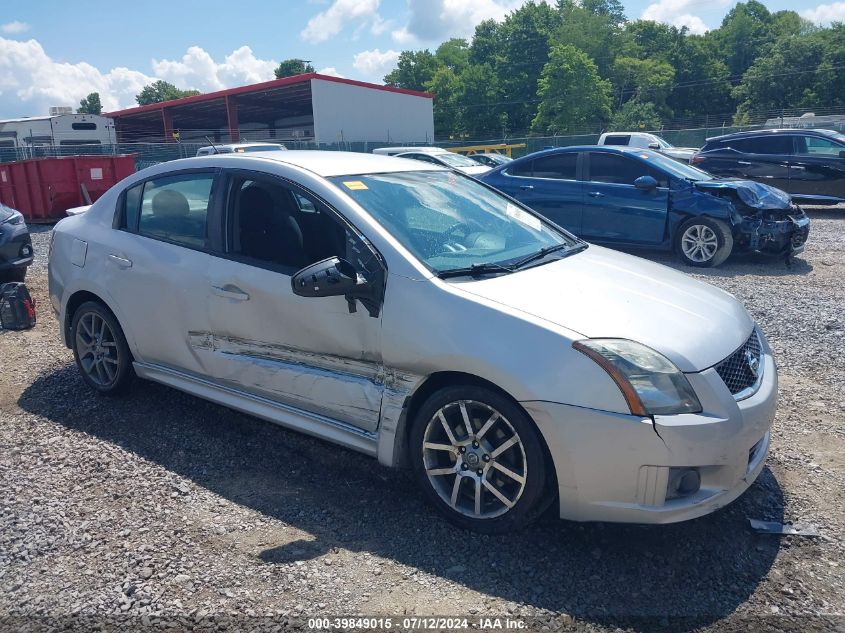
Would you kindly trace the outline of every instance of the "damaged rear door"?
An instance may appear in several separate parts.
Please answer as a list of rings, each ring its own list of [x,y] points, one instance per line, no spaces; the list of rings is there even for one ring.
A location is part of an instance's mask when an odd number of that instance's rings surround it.
[[[375,256],[351,228],[316,197],[281,178],[241,171],[228,174],[225,218],[226,254],[210,264],[208,292],[211,332],[196,333],[195,344],[213,350],[215,378],[223,384],[370,431],[377,429],[383,388],[380,317],[371,317],[365,308],[352,312],[344,297],[307,298],[294,295],[291,288],[291,275],[305,266],[334,255],[360,266],[372,266]]]

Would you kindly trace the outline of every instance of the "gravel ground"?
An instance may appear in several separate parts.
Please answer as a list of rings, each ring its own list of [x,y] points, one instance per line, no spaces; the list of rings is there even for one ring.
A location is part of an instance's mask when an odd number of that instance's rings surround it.
[[[679,525],[650,527],[565,523],[549,516],[518,536],[492,537],[457,531],[427,507],[408,475],[384,468],[371,459],[154,384],[137,381],[125,399],[95,398],[78,376],[70,352],[61,345],[47,295],[45,255],[49,229],[33,228],[37,259],[27,280],[40,307],[38,326],[27,332],[0,332],[0,631],[151,627],[172,630],[274,630],[308,628],[306,616],[392,615],[394,629],[404,616],[459,615],[476,624],[483,615],[517,618],[531,630],[547,627],[581,631],[664,630],[832,629],[844,625],[845,431],[841,422],[845,408],[845,274],[845,209],[813,211],[809,249],[791,265],[753,257],[732,258],[722,268],[693,274],[734,293],[760,322],[775,349],[781,371],[781,397],[768,464],[757,483],[733,505],[713,515]],[[821,538],[763,536],[750,531],[747,518],[810,522],[818,527]],[[645,253],[649,257],[679,268],[668,254]]]

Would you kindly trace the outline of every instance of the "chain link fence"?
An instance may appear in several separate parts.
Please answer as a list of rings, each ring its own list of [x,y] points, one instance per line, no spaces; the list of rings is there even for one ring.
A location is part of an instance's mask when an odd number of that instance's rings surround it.
[[[182,142],[142,143],[121,143],[101,145],[50,145],[9,148],[0,147],[0,163],[44,157],[79,155],[129,154],[135,155],[136,166],[138,170],[166,161],[195,156],[200,147],[207,146],[207,142]],[[780,116],[759,120],[753,124],[741,126],[724,125],[716,126],[709,125],[677,129],[637,130],[656,134],[677,147],[701,147],[707,138],[740,131],[783,127],[824,128],[845,131],[845,114],[786,116],[780,112]],[[601,132],[595,131],[590,133],[544,136],[501,137],[446,139],[435,141],[434,145],[445,148],[497,144],[525,145],[512,151],[513,156],[517,157],[546,148],[580,145],[591,145],[597,143]],[[285,139],[284,144],[289,149],[300,149],[361,152],[368,153],[377,147],[400,146],[422,146],[428,144],[375,141],[341,141],[333,143],[318,143]],[[251,139],[251,142],[279,142],[279,139]]]

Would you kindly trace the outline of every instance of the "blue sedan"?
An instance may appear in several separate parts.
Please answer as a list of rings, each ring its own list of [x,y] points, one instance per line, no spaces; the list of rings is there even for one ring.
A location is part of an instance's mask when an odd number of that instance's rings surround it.
[[[747,180],[721,179],[650,150],[616,147],[583,146],[552,149],[535,153],[501,166],[481,176],[481,180],[516,199],[565,229],[587,240],[616,246],[673,249],[686,264],[702,267],[718,266],[734,251],[748,251],[789,257],[803,250],[809,231],[809,219],[787,194],[767,185]]]

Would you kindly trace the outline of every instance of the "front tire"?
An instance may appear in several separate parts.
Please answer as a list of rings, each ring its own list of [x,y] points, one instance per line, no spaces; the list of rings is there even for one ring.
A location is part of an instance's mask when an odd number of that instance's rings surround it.
[[[414,417],[409,439],[411,459],[416,480],[431,503],[451,522],[461,527],[485,533],[496,534],[520,530],[535,520],[545,507],[543,503],[547,473],[546,457],[539,434],[531,420],[515,403],[496,391],[479,386],[455,386],[438,390],[425,401]]]
[[[71,332],[71,339],[75,361],[85,382],[99,393],[106,395],[116,395],[126,392],[134,376],[131,354],[121,327],[110,311],[98,302],[86,302],[77,309],[73,316]]]
[[[721,265],[731,254],[733,247],[733,235],[728,225],[720,220],[703,216],[693,218],[683,223],[676,233],[675,244],[675,250],[682,262],[690,266],[699,267],[715,267]]]

